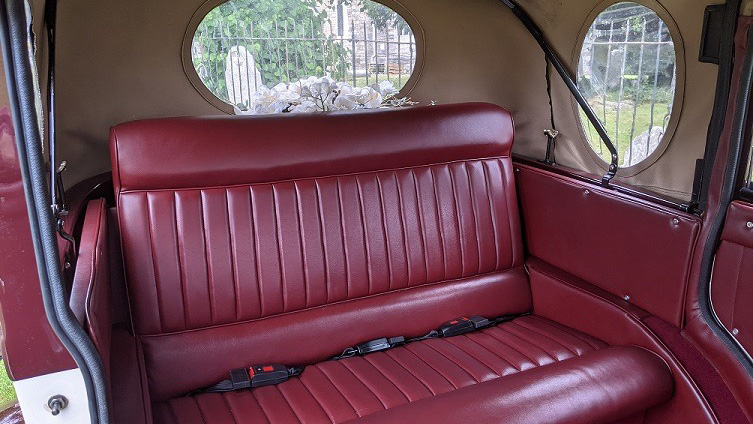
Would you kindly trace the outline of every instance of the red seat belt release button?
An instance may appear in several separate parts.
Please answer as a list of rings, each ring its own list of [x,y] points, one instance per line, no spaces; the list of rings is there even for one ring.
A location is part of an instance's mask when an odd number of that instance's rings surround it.
[[[489,320],[480,316],[473,316],[469,317],[463,317],[447,322],[441,326],[438,330],[442,337],[450,337],[468,333],[487,326],[490,324]]]
[[[269,365],[258,365],[247,368],[235,369],[230,371],[230,380],[232,384],[232,390],[238,390],[278,384],[288,380],[291,374],[286,366],[278,364],[273,364]]]
[[[273,364],[269,365],[261,365],[253,366],[248,369],[248,373],[250,380],[250,387],[253,388],[278,384],[288,380],[289,374],[288,368],[286,366],[278,364]]]

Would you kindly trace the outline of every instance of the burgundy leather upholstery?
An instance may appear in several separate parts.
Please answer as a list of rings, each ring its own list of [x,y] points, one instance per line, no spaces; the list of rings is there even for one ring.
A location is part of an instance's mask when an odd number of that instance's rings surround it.
[[[632,197],[604,189],[596,185],[577,182],[560,175],[526,165],[516,165],[516,177],[526,231],[526,243],[529,254],[587,281],[621,298],[630,296],[630,302],[677,326],[682,325],[684,314],[684,301],[687,290],[693,249],[699,233],[700,222],[697,217],[638,200]],[[647,243],[646,240],[662,240],[662,243]]]
[[[279,385],[248,391],[183,397],[155,406],[155,421],[162,423],[320,423],[342,423],[362,417],[371,417],[365,422],[403,422],[407,417],[428,423],[453,422],[484,422],[483,417],[494,417],[497,422],[565,422],[575,419],[601,423],[628,417],[644,408],[667,400],[673,391],[665,365],[658,357],[636,348],[607,348],[604,342],[538,317],[529,316],[489,329],[449,339],[434,339],[379,353],[337,361],[328,361],[306,368],[302,376]],[[604,392],[592,384],[592,379],[623,392]],[[587,361],[571,360],[578,357],[591,358]],[[458,389],[474,386],[473,392]],[[635,385],[643,387],[640,391],[631,390]],[[530,410],[532,405],[548,406]],[[605,354],[594,353],[606,348]],[[552,402],[561,404],[552,409]]]
[[[104,199],[96,199],[87,203],[81,234],[75,273],[72,284],[69,303],[72,310],[81,324],[87,331],[102,358],[106,370],[109,370],[111,342],[110,264],[109,259],[107,213]]]
[[[711,297],[715,312],[724,326],[735,335],[740,344],[749,352],[753,352],[753,284],[753,230],[746,225],[753,221],[753,205],[737,201],[730,204],[715,262],[711,287],[712,292]]]
[[[270,417],[290,404],[321,420],[323,409],[339,415],[336,422],[472,384],[514,397],[528,377],[503,382],[513,372],[552,368],[552,384],[580,374],[571,387],[593,396],[610,419],[624,419],[666,399],[672,385],[665,366],[649,352],[610,348],[604,358],[594,356],[595,369],[583,374],[588,362],[572,362],[572,368],[557,369],[551,362],[569,363],[575,357],[606,346],[602,342],[534,316],[466,337],[420,342],[385,353],[339,362],[322,362],[349,346],[370,339],[392,335],[418,336],[455,317],[474,314],[493,316],[531,311],[531,294],[523,264],[522,241],[510,152],[513,139],[512,121],[505,109],[485,104],[464,104],[357,113],[275,117],[175,118],[132,122],[112,128],[111,139],[118,216],[134,330],[156,422],[232,422],[230,399],[243,403],[249,423],[266,415],[271,422],[287,422],[283,415]],[[215,383],[234,368],[270,362],[308,366],[302,377],[279,386],[224,396],[178,397],[183,393]],[[618,389],[629,393],[614,401],[598,389],[602,384],[585,375],[590,372],[605,373],[607,388],[619,381],[633,381]],[[635,364],[636,380],[625,380],[615,364]],[[639,380],[656,390],[650,403],[637,392]],[[391,358],[404,365],[373,369],[366,363]],[[268,395],[274,411],[267,410],[259,397]],[[353,397],[338,395],[338,388],[355,391]],[[212,408],[202,416],[202,402]],[[484,387],[493,377],[501,382]],[[580,413],[572,407],[562,415]]]

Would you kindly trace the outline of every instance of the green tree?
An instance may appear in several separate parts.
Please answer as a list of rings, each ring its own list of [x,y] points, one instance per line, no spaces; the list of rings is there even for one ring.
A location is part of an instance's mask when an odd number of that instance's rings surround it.
[[[280,82],[291,82],[305,77],[329,75],[337,79],[348,72],[347,50],[332,38],[325,35],[324,27],[327,21],[323,2],[332,0],[230,0],[220,5],[208,13],[198,27],[193,41],[192,56],[194,66],[203,82],[212,92],[223,100],[228,101],[225,73],[225,63],[229,50],[235,46],[244,46],[254,57],[264,84],[270,87]]]

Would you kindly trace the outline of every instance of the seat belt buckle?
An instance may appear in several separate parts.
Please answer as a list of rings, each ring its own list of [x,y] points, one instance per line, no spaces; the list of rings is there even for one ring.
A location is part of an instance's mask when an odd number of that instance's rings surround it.
[[[405,342],[405,338],[402,336],[396,336],[398,337],[386,338],[382,338],[373,340],[356,345],[355,349],[359,355],[364,355],[370,353],[386,350],[397,346]]]
[[[438,330],[442,337],[451,337],[471,332],[489,325],[489,319],[479,316],[472,316],[470,317],[463,317],[447,322],[441,326]]]
[[[269,365],[258,365],[247,368],[235,369],[230,371],[230,379],[232,386],[232,390],[236,390],[259,387],[278,384],[288,380],[290,373],[286,366],[278,364],[271,364]]]

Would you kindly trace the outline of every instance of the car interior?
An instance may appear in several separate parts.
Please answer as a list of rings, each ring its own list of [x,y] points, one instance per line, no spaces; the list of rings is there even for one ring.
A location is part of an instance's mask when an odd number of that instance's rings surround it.
[[[50,16],[50,0],[29,5],[41,113],[52,125],[44,134],[53,182],[67,215],[60,219],[59,268],[65,278],[70,309],[96,350],[104,375],[110,417],[99,422],[200,424],[295,423],[753,423],[753,225],[748,108],[753,59],[753,2],[665,0],[519,0],[333,0],[303,9],[335,27],[318,52],[346,57],[343,67],[297,71],[298,47],[266,47],[304,24],[290,5],[308,0],[61,1]],[[232,5],[234,13],[262,14],[266,3],[282,5],[272,21],[286,28],[267,36],[239,35],[215,53],[211,22]],[[37,375],[10,336],[2,352],[14,381]],[[263,99],[289,95],[297,79],[296,100],[330,83],[336,97],[319,112],[316,101]],[[383,26],[363,3],[374,3],[396,19]],[[241,71],[232,70],[232,53],[244,61]],[[380,95],[372,109],[360,96]]]

